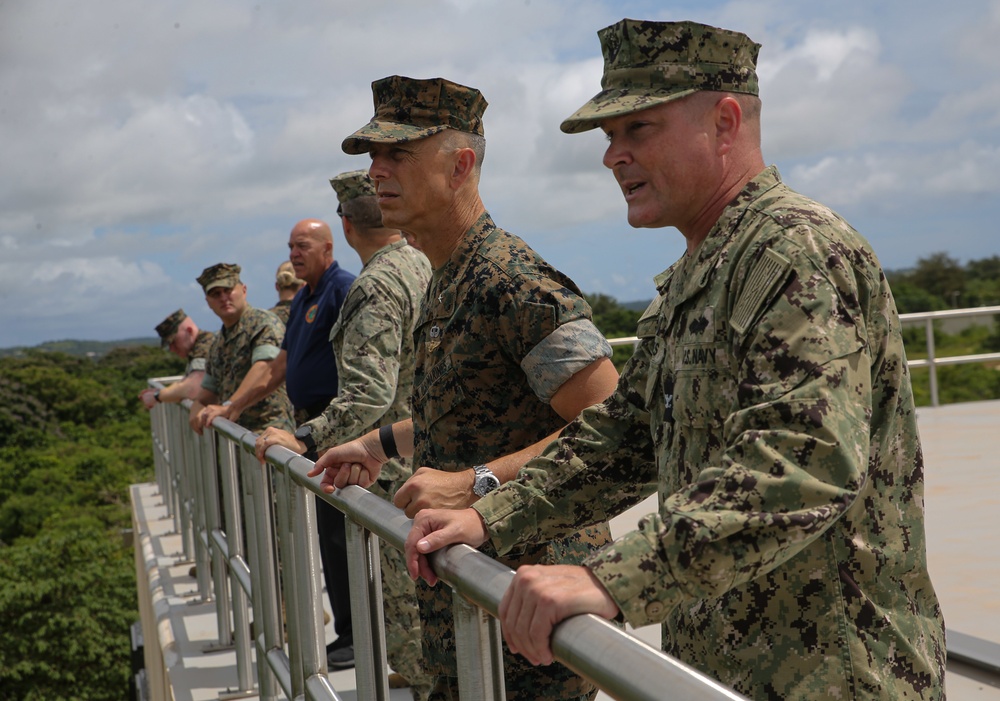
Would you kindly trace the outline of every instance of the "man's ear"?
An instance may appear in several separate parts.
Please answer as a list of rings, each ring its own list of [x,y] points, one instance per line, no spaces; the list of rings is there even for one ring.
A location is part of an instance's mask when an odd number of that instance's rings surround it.
[[[721,156],[730,152],[742,125],[742,109],[737,99],[727,95],[718,101],[715,106],[716,143]]]
[[[476,163],[476,155],[472,148],[460,148],[455,152],[454,161],[454,166],[452,178],[453,183],[456,189],[465,183],[465,181],[473,174]]]

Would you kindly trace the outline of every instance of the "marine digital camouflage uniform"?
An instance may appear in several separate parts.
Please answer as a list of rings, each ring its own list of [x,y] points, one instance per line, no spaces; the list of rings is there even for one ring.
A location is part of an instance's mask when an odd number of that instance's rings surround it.
[[[185,376],[197,371],[205,371],[208,357],[215,335],[213,332],[201,330],[197,335],[187,358],[188,362],[185,371]]]
[[[283,324],[287,324],[289,316],[292,300],[279,300],[276,305],[269,309],[273,314],[279,318]]]
[[[352,440],[383,424],[390,424],[410,417],[409,399],[413,383],[414,330],[423,294],[430,279],[431,267],[424,255],[401,240],[384,247],[375,253],[352,283],[330,336],[337,361],[339,392],[322,415],[308,422],[320,450]],[[415,699],[426,699],[431,682],[423,672],[420,630],[413,582],[408,576],[402,554],[393,547],[381,547],[387,655],[392,668],[408,679]],[[378,480],[369,490],[390,501],[398,488],[412,472],[408,463],[400,459],[384,463]]]
[[[464,237],[446,264],[434,272],[417,329],[416,371],[413,398],[414,464],[452,471],[462,470],[534,444],[566,424],[548,402],[561,385],[578,371],[611,354],[610,345],[592,324],[590,308],[573,282],[546,263],[519,238],[496,227],[488,214],[484,214]],[[504,647],[507,699],[574,699],[594,695],[595,687],[559,664],[535,668],[522,657],[513,655]],[[422,580],[417,583],[427,665],[431,673],[457,678],[451,592],[445,586],[429,587]],[[499,560],[514,568],[523,564],[580,564],[587,555],[611,540],[608,525],[603,523],[510,553]],[[456,683],[440,679],[435,694],[443,693],[443,683]]]
[[[659,295],[638,322],[639,345],[613,396],[562,432],[565,438],[522,471],[520,478],[476,504],[500,549],[618,514],[659,486],[660,511],[641,520],[638,528],[586,561],[634,627],[663,621],[663,650],[754,699],[943,699],[945,643],[942,615],[926,568],[922,459],[898,316],[882,269],[868,243],[832,211],[789,190],[772,167],[752,180],[726,210],[699,248],[656,278]]]
[[[284,333],[284,326],[273,313],[252,307],[248,305],[238,321],[230,328],[223,328],[216,336],[210,351],[205,375],[202,381],[203,388],[217,395],[220,402],[227,401],[238,388],[253,364],[262,360],[273,360],[278,354]],[[271,425],[291,432],[294,428],[292,418],[292,409],[283,383],[279,388],[256,403],[246,408],[237,420],[240,425],[254,432],[259,432]]]

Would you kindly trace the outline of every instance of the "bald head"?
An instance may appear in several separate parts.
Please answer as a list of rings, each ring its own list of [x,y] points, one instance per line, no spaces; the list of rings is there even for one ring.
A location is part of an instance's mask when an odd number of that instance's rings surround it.
[[[317,286],[323,274],[333,262],[333,248],[332,233],[329,225],[319,219],[303,219],[292,228],[289,240],[289,259],[297,277],[306,281],[312,290]]]

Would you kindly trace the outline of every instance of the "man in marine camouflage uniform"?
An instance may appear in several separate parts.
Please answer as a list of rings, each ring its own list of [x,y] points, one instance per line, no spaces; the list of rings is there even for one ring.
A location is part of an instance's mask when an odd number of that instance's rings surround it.
[[[229,419],[257,433],[270,425],[288,429],[292,427],[291,407],[283,385],[271,392],[266,387],[271,363],[278,354],[285,327],[273,313],[250,306],[246,299],[246,287],[239,278],[240,265],[220,263],[205,269],[197,280],[204,290],[209,307],[223,322],[223,327],[217,335],[210,350],[201,388],[190,409],[189,424],[198,434],[218,416]]]
[[[384,222],[407,232],[431,262],[434,271],[418,324],[412,422],[398,422],[328,452],[318,463],[328,485],[371,484],[385,459],[408,454],[419,468],[396,494],[395,503],[409,515],[426,506],[465,507],[516,473],[518,466],[504,460],[483,464],[500,449],[533,455],[583,408],[608,396],[617,378],[609,345],[591,321],[591,311],[575,284],[540,258],[524,241],[494,225],[480,198],[478,186],[485,146],[482,118],[486,103],[479,91],[441,79],[419,80],[393,76],[373,83],[375,117],[343,142],[344,151],[354,154],[368,153]],[[436,678],[432,700],[458,697],[451,591],[418,583],[426,663]],[[585,699],[596,693],[594,687],[559,664],[537,669],[508,653],[504,655],[507,699]],[[606,522],[549,541],[541,540],[503,559],[511,566],[541,562],[577,562],[611,539]]]
[[[406,244],[398,230],[384,227],[372,184],[365,170],[340,174],[329,181],[337,194],[345,239],[361,258],[363,268],[350,287],[330,335],[338,373],[338,393],[318,418],[307,421],[293,434],[273,428],[264,432],[256,442],[257,457],[263,461],[265,450],[277,444],[304,455],[309,447],[318,452],[358,437],[380,425],[408,418],[413,378],[413,332],[431,272],[426,256]],[[414,584],[407,575],[401,553],[391,547],[381,547],[387,656],[391,667],[408,682],[415,701],[426,700],[431,682],[423,671],[419,619],[416,607]],[[411,474],[406,460],[390,460],[369,490],[391,501],[399,485]]]
[[[208,352],[214,337],[212,332],[199,330],[195,322],[182,309],[178,309],[155,327],[156,333],[161,337],[161,347],[188,361],[182,380],[161,389],[146,388],[138,394],[146,409],[150,409],[157,403],[176,403],[196,396],[204,373]]]
[[[742,34],[696,24],[624,20],[599,32],[605,60],[604,90],[561,125],[569,134],[600,127],[610,140],[603,161],[614,172],[628,204],[628,222],[635,227],[676,226],[687,239],[687,254],[656,279],[659,294],[638,322],[639,345],[612,398],[588,410],[511,483],[464,512],[426,511],[418,515],[406,547],[411,572],[428,572],[425,554],[449,542],[492,542],[500,550],[614,515],[659,487],[660,509],[579,568],[521,568],[499,609],[509,646],[541,665],[551,660],[550,629],[565,617],[587,611],[640,626],[662,621],[664,650],[753,699],[943,699],[944,629],[925,557],[922,459],[898,316],[884,273],[868,242],[831,210],[790,190],[762,159],[755,64],[759,46]]]

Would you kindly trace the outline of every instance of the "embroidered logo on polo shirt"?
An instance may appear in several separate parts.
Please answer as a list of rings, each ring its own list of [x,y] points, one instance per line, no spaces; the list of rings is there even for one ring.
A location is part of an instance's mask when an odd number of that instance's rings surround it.
[[[315,321],[318,311],[318,304],[315,304],[309,308],[306,313],[305,316],[306,323],[312,323]]]

